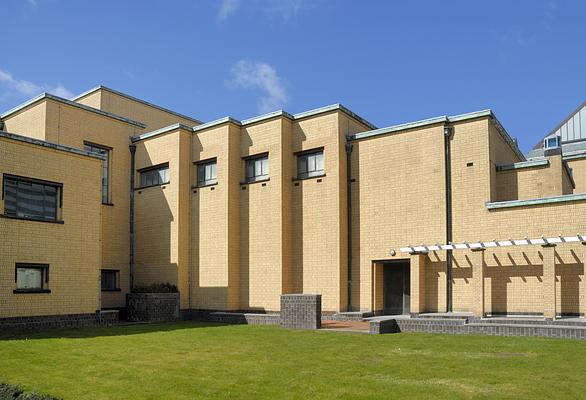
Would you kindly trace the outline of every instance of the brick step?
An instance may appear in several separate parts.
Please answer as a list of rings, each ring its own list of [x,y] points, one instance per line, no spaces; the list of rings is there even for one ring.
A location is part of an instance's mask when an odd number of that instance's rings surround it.
[[[393,318],[381,320],[373,320],[370,325],[370,332],[374,334],[388,333],[411,332],[451,334],[489,335],[494,336],[522,336],[543,337],[586,340],[586,326],[566,325],[559,324],[509,323],[486,323],[482,320],[478,320],[468,323],[464,322],[457,323],[449,322],[445,319],[425,319],[420,322],[421,318]]]
[[[245,313],[231,312],[210,312],[205,319],[210,322],[226,323],[231,324],[242,324],[265,325],[280,325],[280,315],[278,314]]]
[[[372,316],[372,313],[368,312],[343,312],[330,315],[322,315],[322,320],[345,321],[359,322],[364,320],[364,319]]]
[[[564,326],[582,326],[586,327],[586,319],[582,318],[578,318],[551,320],[546,320],[545,318],[525,317],[491,317],[489,318],[477,319],[470,322],[486,324],[509,324],[532,325],[541,325]]]

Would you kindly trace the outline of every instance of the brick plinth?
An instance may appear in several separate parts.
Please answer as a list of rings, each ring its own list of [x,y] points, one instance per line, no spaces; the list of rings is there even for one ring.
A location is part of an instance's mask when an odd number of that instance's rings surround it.
[[[281,326],[285,328],[296,329],[320,329],[321,325],[321,295],[301,294],[288,294],[286,295],[281,295]]]

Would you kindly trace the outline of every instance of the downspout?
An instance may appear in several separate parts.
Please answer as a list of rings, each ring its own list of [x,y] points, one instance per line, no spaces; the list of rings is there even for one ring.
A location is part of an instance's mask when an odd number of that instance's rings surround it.
[[[135,267],[135,251],[134,247],[135,243],[134,230],[134,208],[135,174],[135,159],[136,145],[131,143],[129,147],[131,155],[130,180],[130,217],[129,240],[129,288],[131,292],[134,287]]]
[[[352,203],[351,180],[351,154],[354,146],[349,141],[349,137],[346,137],[345,150],[346,148],[347,190],[347,266],[347,310],[348,312],[352,311]]]
[[[444,139],[445,161],[445,179],[446,195],[445,199],[446,215],[446,243],[451,245],[452,241],[452,196],[451,173],[451,141],[453,134],[453,127],[445,125],[444,128]],[[452,273],[453,257],[452,250],[447,250],[446,259],[447,264],[446,277],[446,304],[447,312],[453,312],[452,283]]]

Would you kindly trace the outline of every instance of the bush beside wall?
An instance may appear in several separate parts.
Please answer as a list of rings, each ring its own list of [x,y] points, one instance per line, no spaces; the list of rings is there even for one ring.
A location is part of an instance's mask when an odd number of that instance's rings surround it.
[[[57,398],[49,395],[32,392],[26,393],[20,386],[7,384],[5,383],[0,383],[0,400],[60,400]]]

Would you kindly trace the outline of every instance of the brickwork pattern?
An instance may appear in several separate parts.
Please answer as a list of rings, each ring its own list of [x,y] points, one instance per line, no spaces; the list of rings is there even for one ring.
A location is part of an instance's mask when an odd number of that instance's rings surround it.
[[[118,324],[120,322],[118,310],[109,310],[96,313],[86,314],[75,314],[53,315],[25,317],[0,318],[0,332],[6,333],[52,329],[79,328],[101,326],[110,326]]]
[[[294,329],[319,329],[321,326],[321,295],[297,294],[281,295],[281,326],[285,328]]]
[[[126,311],[128,320],[136,322],[148,322],[171,321],[180,319],[179,297],[179,293],[127,293],[127,304]]]

